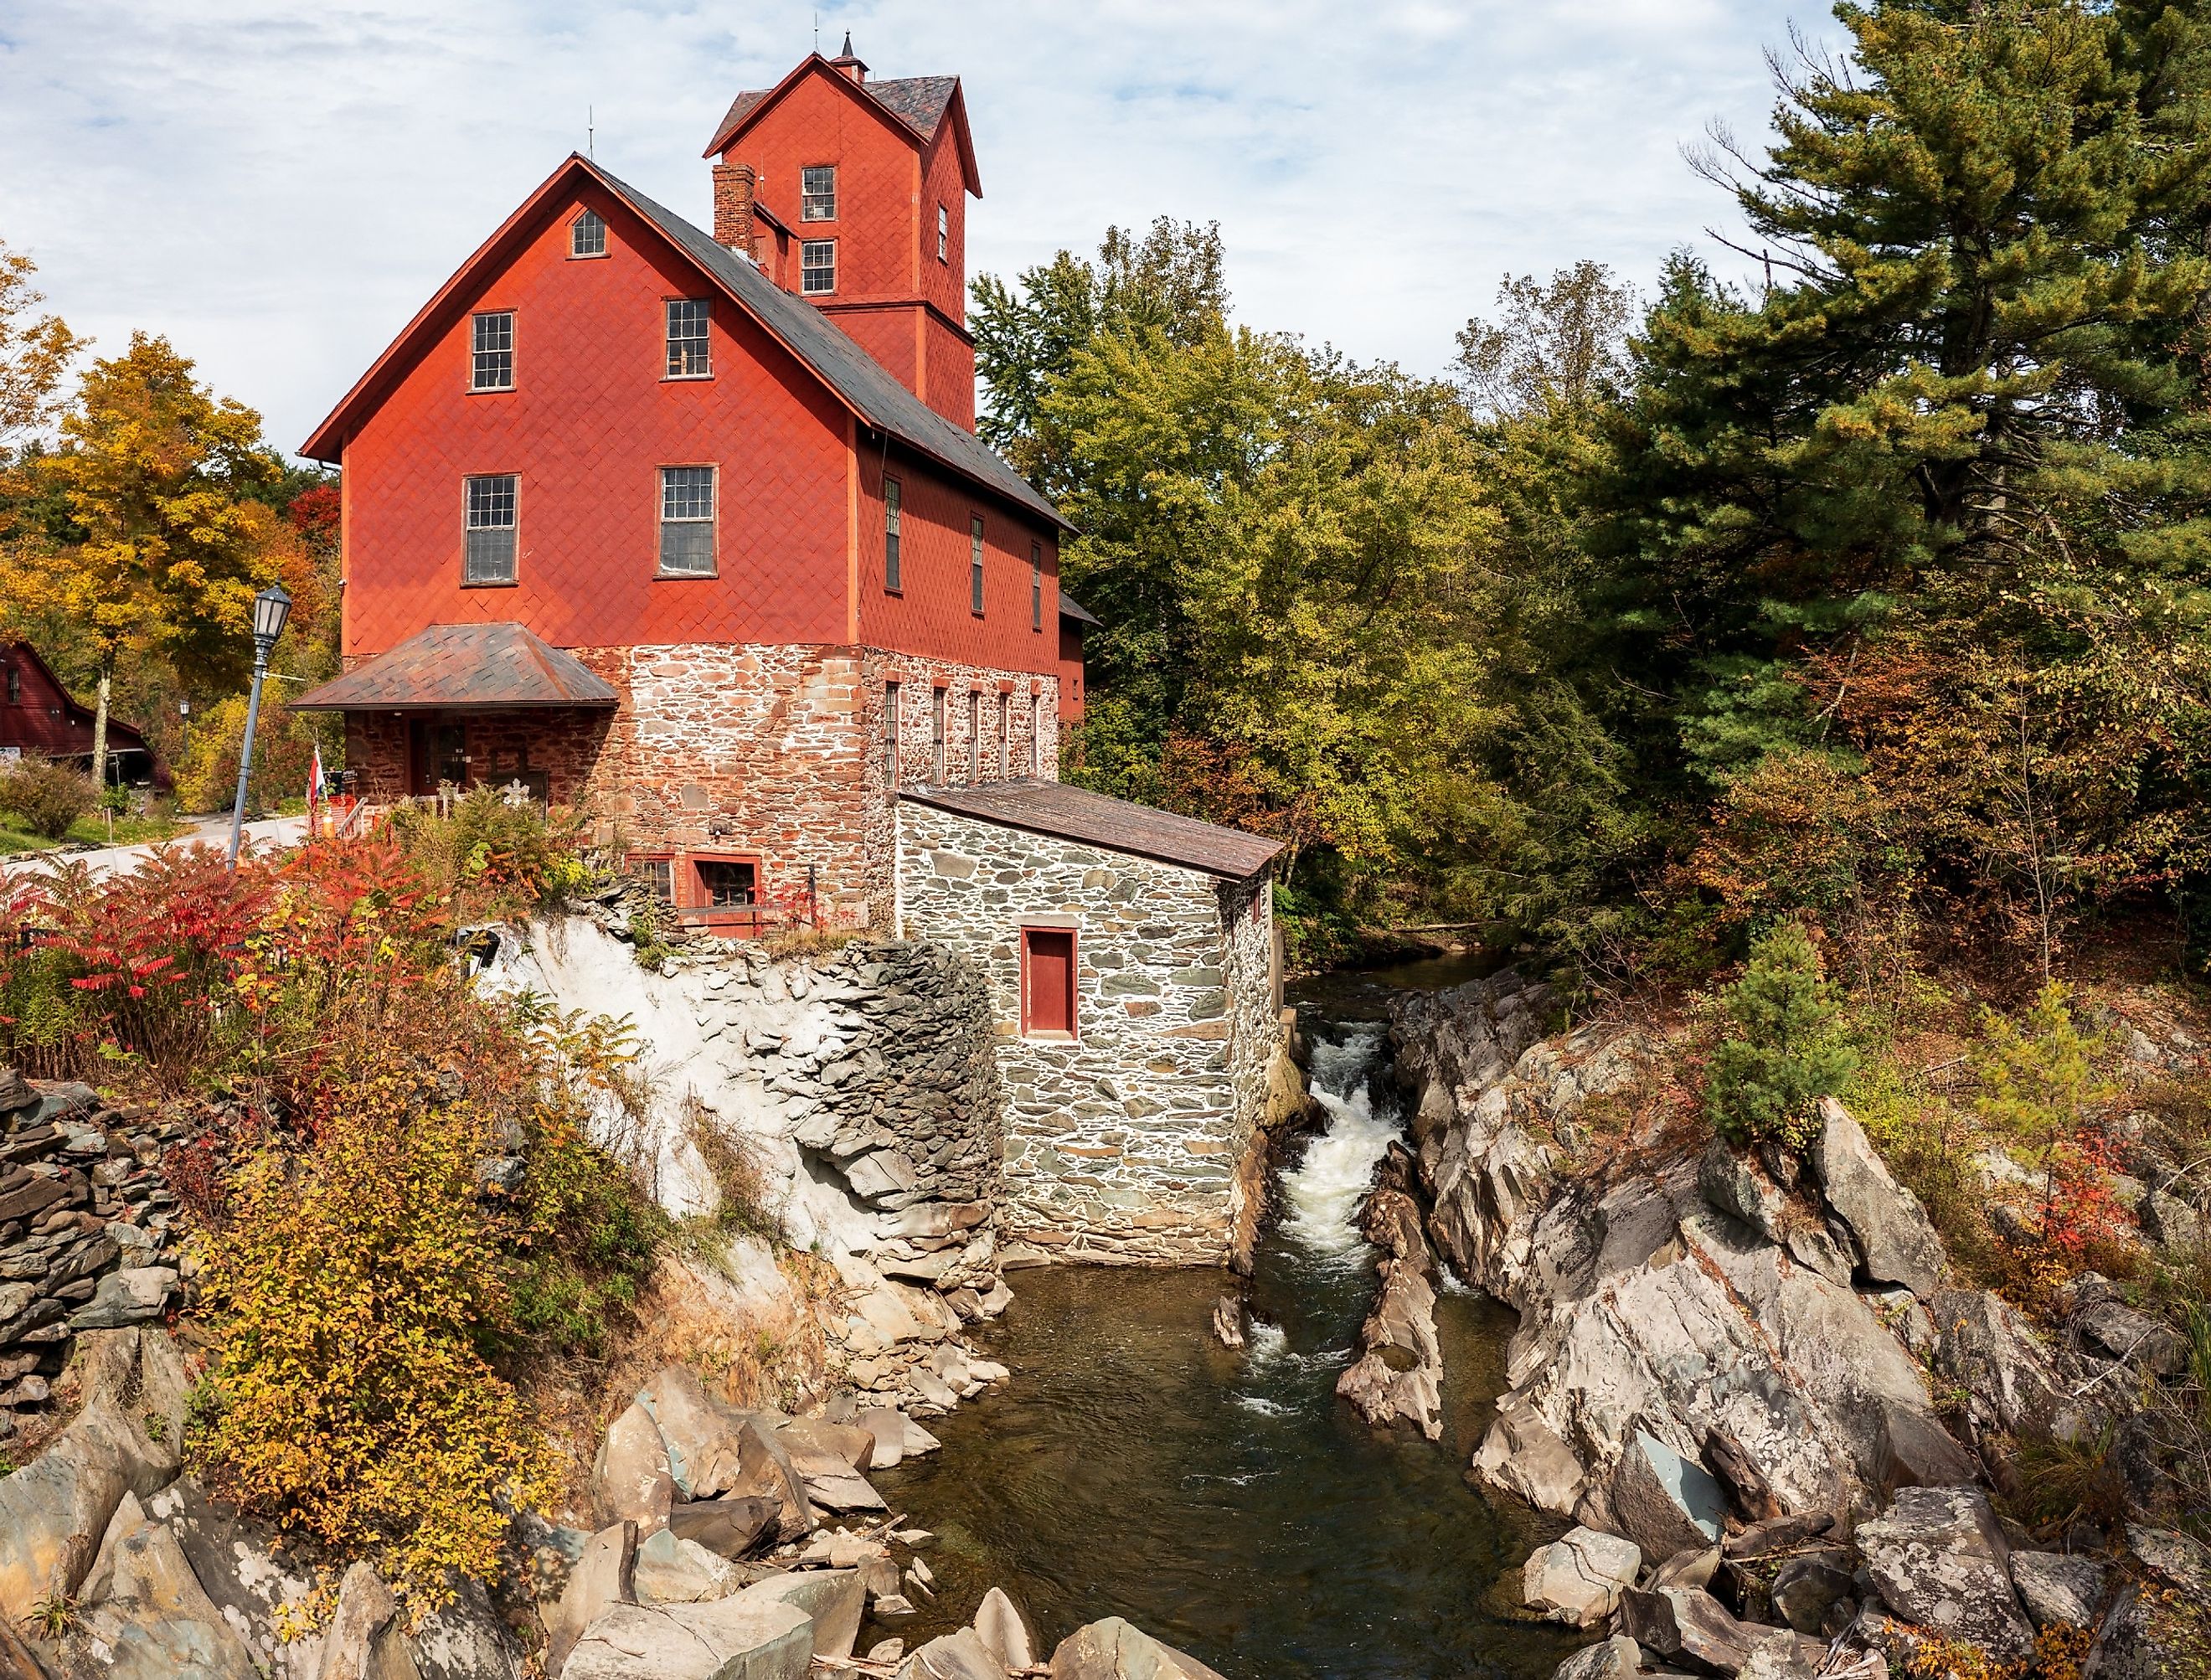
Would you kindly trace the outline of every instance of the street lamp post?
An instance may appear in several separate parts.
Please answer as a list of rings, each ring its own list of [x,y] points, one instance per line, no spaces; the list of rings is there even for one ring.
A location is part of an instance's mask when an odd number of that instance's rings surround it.
[[[290,596],[279,585],[272,585],[255,597],[252,628],[255,645],[255,658],[228,849],[228,862],[234,870],[240,850],[243,822],[262,687],[270,655],[284,627],[292,604]]]

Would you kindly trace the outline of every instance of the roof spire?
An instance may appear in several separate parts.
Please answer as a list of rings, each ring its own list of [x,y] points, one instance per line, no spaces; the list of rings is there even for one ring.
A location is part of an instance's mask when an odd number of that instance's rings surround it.
[[[849,28],[845,33],[842,48],[838,57],[829,61],[831,67],[856,82],[864,82],[869,67],[857,58],[854,52]]]

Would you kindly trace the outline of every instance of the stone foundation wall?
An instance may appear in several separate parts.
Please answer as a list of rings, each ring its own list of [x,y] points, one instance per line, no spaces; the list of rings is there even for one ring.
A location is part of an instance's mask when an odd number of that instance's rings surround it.
[[[1056,1258],[1119,1264],[1220,1264],[1235,1251],[1248,1200],[1237,1176],[1266,1103],[1266,1073],[1278,1035],[1264,954],[1271,939],[1263,894],[1229,889],[1200,872],[987,823],[906,800],[900,803],[900,907],[906,936],[947,947],[975,964],[988,979],[1005,1096],[1003,1225],[1008,1236]],[[1021,1031],[1021,931],[1025,925],[1075,928],[1077,1028],[1072,1043],[1023,1037]]]
[[[1057,774],[1057,678],[973,667],[865,648],[783,645],[686,644],[572,650],[578,659],[615,688],[621,700],[613,713],[554,710],[461,714],[469,779],[498,784],[523,771],[544,771],[554,803],[589,807],[600,822],[600,840],[650,851],[758,857],[763,895],[792,907],[804,901],[810,876],[818,914],[827,925],[887,931],[895,921],[884,682],[900,682],[900,777],[907,785],[936,779],[934,691],[943,688],[944,773],[956,782],[998,779],[1000,696],[1003,696],[1008,773],[1028,774],[1032,736],[1041,774]],[[406,793],[408,719],[372,713],[348,717],[348,757],[366,799],[387,803]],[[969,739],[971,694],[982,748]]]

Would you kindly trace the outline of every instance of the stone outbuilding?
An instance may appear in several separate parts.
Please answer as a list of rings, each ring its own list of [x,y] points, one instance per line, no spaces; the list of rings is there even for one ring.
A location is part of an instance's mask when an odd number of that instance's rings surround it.
[[[1067,1259],[1126,1264],[1218,1263],[1244,1248],[1258,1216],[1257,1135],[1287,1074],[1270,885],[1277,843],[1045,779],[1016,779],[966,787],[920,786],[899,799],[897,879],[901,931],[965,955],[984,972],[991,999],[1003,1089],[1004,1235]]]

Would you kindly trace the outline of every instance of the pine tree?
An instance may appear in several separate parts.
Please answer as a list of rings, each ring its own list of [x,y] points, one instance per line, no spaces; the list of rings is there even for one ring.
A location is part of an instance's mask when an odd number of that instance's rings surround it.
[[[1708,1097],[1712,1120],[1723,1136],[1741,1144],[1772,1141],[1802,1149],[1817,1135],[1815,1101],[1840,1089],[1856,1069],[1857,1056],[1841,1037],[1838,1006],[1826,979],[1817,951],[1800,925],[1785,921],[1756,941],[1742,976],[1725,993],[1724,1008],[1735,1031],[1718,1046],[1712,1058]]]

